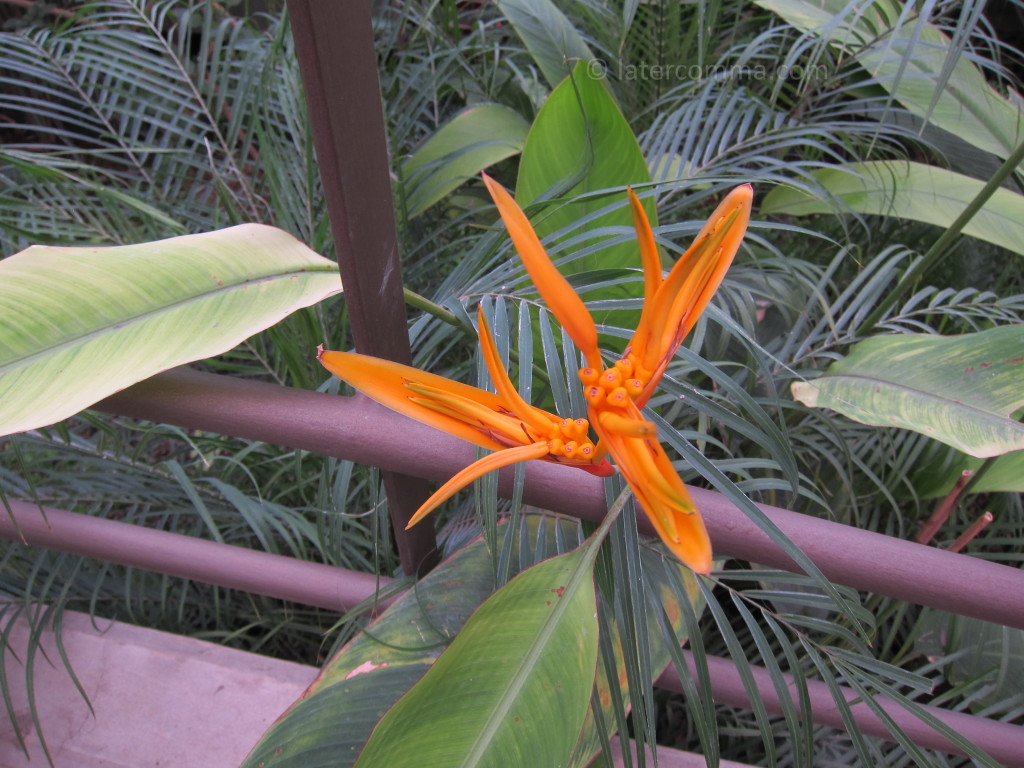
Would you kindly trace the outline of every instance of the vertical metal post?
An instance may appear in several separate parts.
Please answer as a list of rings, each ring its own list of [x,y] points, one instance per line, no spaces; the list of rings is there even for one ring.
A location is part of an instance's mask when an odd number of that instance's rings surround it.
[[[390,179],[385,127],[372,30],[370,0],[286,0],[312,126],[314,142],[340,268],[354,343],[358,351],[403,363],[411,361]],[[382,475],[403,568],[409,574],[431,567],[436,556],[436,542],[431,527],[422,525],[406,533],[405,524],[429,492],[426,483],[419,479],[388,472]]]

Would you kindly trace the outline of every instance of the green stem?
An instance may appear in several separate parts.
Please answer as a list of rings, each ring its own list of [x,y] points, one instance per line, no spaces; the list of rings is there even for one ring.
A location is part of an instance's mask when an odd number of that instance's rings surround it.
[[[601,544],[606,537],[612,526],[633,494],[628,485],[619,495],[609,509],[597,530],[588,538],[587,544],[589,548],[584,561],[591,562],[596,556]]]
[[[426,313],[460,330],[463,334],[476,339],[476,330],[459,319],[455,314],[406,287],[403,288],[405,303]]]
[[[948,253],[949,246],[960,235],[963,228],[984,206],[1006,178],[1015,171],[1024,159],[1024,143],[1023,141],[1003,163],[989,181],[951,225],[933,244],[914,267],[909,270],[895,287],[865,320],[858,330],[858,335],[863,336],[868,334],[881,319],[917,282],[925,273],[935,267]]]

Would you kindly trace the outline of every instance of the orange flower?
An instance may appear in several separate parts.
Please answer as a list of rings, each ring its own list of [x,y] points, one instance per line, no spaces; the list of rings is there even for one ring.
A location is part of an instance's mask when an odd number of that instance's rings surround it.
[[[693,243],[663,279],[655,238],[643,207],[631,189],[628,193],[644,272],[644,302],[640,320],[623,357],[605,369],[598,346],[596,327],[584,304],[550,260],[528,220],[511,195],[485,174],[483,178],[514,244],[540,294],[585,357],[587,366],[580,370],[590,418],[599,439],[596,456],[610,453],[662,540],[677,557],[697,572],[708,573],[711,567],[711,548],[706,529],[685,487],[657,439],[656,428],[640,414],[677,349],[717,289],[733,259],[748,225],[753,191],[749,184],[733,190],[713,213]]]
[[[577,467],[599,476],[608,476],[614,471],[606,459],[598,456],[589,436],[589,424],[586,419],[563,419],[526,403],[514,388],[502,364],[482,311],[478,310],[480,342],[488,370],[497,390],[496,394],[407,366],[359,354],[318,349],[318,359],[329,371],[374,400],[398,412],[495,452],[480,459],[458,473],[436,491],[411,518],[407,527],[412,526],[458,491],[489,472],[524,460],[541,459]]]

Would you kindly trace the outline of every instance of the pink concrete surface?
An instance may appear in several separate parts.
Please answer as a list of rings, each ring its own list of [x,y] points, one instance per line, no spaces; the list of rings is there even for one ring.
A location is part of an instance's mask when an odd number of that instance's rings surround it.
[[[37,652],[34,663],[34,687],[38,717],[56,768],[236,768],[267,727],[302,693],[318,672],[315,668],[230,649],[215,644],[118,623],[100,621],[95,628],[87,615],[69,612],[63,616],[63,645],[76,675],[90,698],[92,713],[65,670],[50,630],[41,636],[46,658]],[[29,635],[28,623],[19,620],[8,639],[18,659],[7,653],[4,661],[18,723],[26,740],[31,763],[20,748],[11,723],[0,705],[0,768],[45,768],[47,763],[32,719],[26,689],[26,651]]]
[[[32,671],[38,716],[55,768],[236,768],[268,727],[304,691],[318,673],[316,668],[231,649],[211,643],[110,621],[97,621],[97,626],[83,613],[67,612],[63,615],[62,645],[93,708],[82,698],[62,663],[52,631],[45,630],[41,637],[45,657],[37,650]],[[26,660],[30,628],[26,621],[18,619],[8,637],[10,648],[4,662],[15,713],[30,756],[21,751],[14,729],[0,704],[0,768],[45,768],[47,762],[31,714],[26,685]],[[702,768],[706,761],[699,755],[659,747],[659,763],[670,768]],[[623,765],[617,740],[612,753],[615,767]],[[723,760],[722,768],[750,768]]]

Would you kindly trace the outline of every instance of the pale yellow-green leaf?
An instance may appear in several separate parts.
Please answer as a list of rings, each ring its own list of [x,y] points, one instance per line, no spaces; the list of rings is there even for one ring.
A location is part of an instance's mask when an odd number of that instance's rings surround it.
[[[847,357],[831,365],[823,377],[791,385],[794,398],[811,407],[828,407],[864,424],[899,427],[920,432],[976,457],[995,456],[1024,448],[1024,425],[1012,418],[1012,414],[1024,405],[1024,325],[1014,325],[958,336],[912,334],[875,337],[856,344]]]
[[[754,0],[758,5],[775,13],[800,30],[818,35],[852,57],[872,75],[872,82],[884,88],[910,112],[980,148],[1005,159],[1024,137],[1024,117],[1018,108],[990,86],[981,70],[962,52],[951,70],[945,71],[952,52],[950,39],[934,25],[920,21],[914,13],[900,20],[902,6],[892,0],[880,0],[854,6],[846,0]]]
[[[66,247],[34,246],[0,261],[0,435],[46,426],[70,416],[117,391],[168,368],[222,353],[295,311],[342,290],[336,264],[320,256],[287,233],[269,226],[246,224],[214,232],[118,247]]]
[[[949,227],[981,190],[985,182],[947,170],[919,163],[900,161],[874,161],[844,165],[817,171],[813,176],[830,194],[857,213],[892,216],[928,223],[944,228]],[[1024,196],[1007,189],[998,189],[975,216],[962,229],[966,234],[1024,255]],[[777,187],[764,198],[761,210],[764,214],[808,215],[833,211],[829,200],[813,196],[804,191],[786,187]]]

